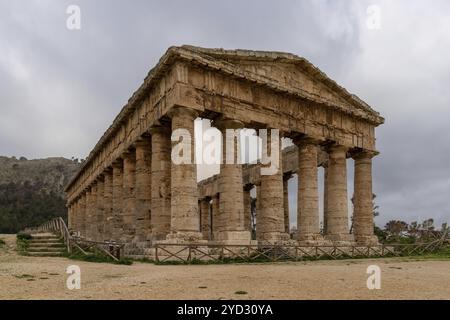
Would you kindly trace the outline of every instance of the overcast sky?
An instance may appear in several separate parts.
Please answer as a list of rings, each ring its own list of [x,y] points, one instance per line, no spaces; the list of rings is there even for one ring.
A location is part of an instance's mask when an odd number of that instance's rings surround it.
[[[284,51],[304,56],[344,87],[364,100],[386,118],[386,123],[377,129],[377,146],[381,153],[374,161],[374,189],[380,209],[379,226],[391,219],[420,220],[431,217],[439,223],[450,220],[450,145],[448,141],[450,137],[450,2],[446,0],[420,1],[318,1],[210,1],[120,1],[116,0],[74,1],[0,0],[0,155],[39,158],[58,156],[84,158],[162,54],[172,45],[190,44],[207,47],[239,48]],[[73,3],[81,8],[81,30],[68,30],[66,9]],[[375,4],[380,11],[380,29],[369,28],[367,8]],[[292,202],[295,193],[291,186]]]

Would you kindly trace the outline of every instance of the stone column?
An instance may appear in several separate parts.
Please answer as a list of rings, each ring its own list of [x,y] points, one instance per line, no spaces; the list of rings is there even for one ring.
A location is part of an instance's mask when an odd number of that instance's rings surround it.
[[[285,232],[283,200],[283,182],[282,163],[281,140],[280,136],[278,150],[272,150],[271,135],[271,130],[267,130],[267,141],[266,146],[262,146],[263,159],[268,157],[273,152],[279,152],[279,159],[278,164],[271,164],[276,167],[274,173],[265,175],[261,173],[261,198],[257,200],[260,201],[260,210],[258,214],[257,240],[276,242],[289,240],[289,235]]]
[[[211,207],[212,213],[211,215],[212,219],[211,218],[212,232],[213,240],[217,240],[218,235],[221,231],[222,233],[222,228],[220,214],[220,196],[221,195],[217,194],[212,197],[212,203]]]
[[[149,136],[145,136],[136,143],[136,179],[135,183],[136,209],[136,234],[134,242],[142,242],[151,239],[151,141]]]
[[[285,232],[290,235],[290,230],[289,211],[289,197],[288,186],[288,182],[292,175],[289,173],[290,174],[283,175],[283,198],[284,216],[284,220]]]
[[[317,141],[306,138],[302,138],[295,141],[298,147],[298,153],[298,208],[297,223],[298,239],[302,245],[317,245],[319,241],[323,241],[323,237],[320,233],[319,210],[318,172],[318,148]]]
[[[136,221],[135,204],[135,171],[136,165],[135,150],[131,150],[123,155],[123,160],[123,202],[123,210],[122,214],[123,220],[123,233],[121,239],[124,242],[131,242],[135,235],[135,225]]]
[[[88,191],[84,191],[80,197],[79,202],[79,209],[78,224],[79,227],[77,231],[78,231],[79,235],[83,236],[84,238],[86,235],[86,218],[87,214],[86,209],[86,192]]]
[[[210,214],[210,199],[211,198],[207,197],[206,198],[199,200],[200,205],[201,223],[201,229],[203,237],[203,239],[208,240],[210,240],[211,231]]]
[[[67,226],[70,231],[73,227],[73,220],[72,222],[73,216],[73,203],[71,203],[67,205],[67,216],[68,226]]]
[[[70,225],[68,226],[69,230],[72,230],[75,226],[76,208],[76,203],[74,200],[71,204],[70,211],[70,216],[69,223]]]
[[[324,193],[323,204],[324,208],[323,221],[323,235],[326,235],[328,232],[327,226],[328,216],[328,196],[327,187],[326,187],[328,184],[328,165],[327,163],[324,167]]]
[[[261,191],[261,185],[259,184],[257,185],[256,186],[256,212],[255,216],[256,220],[256,234],[253,236],[256,236],[257,239],[259,235],[258,226],[258,217],[261,211],[261,196],[262,198]]]
[[[96,225],[97,217],[97,181],[94,181],[91,187],[90,209],[89,224],[88,228],[89,232],[89,239],[94,240],[96,236],[97,232],[96,227],[97,229],[97,223]]]
[[[86,207],[86,212],[84,222],[85,222],[84,227],[84,237],[87,239],[91,239],[92,223],[92,186],[90,186],[86,192],[86,204],[85,209]]]
[[[249,243],[251,236],[250,232],[246,229],[245,224],[244,197],[242,171],[242,165],[239,160],[239,154],[240,150],[239,143],[239,130],[245,127],[243,123],[237,120],[225,119],[221,119],[214,122],[215,126],[222,132],[222,162],[220,168],[219,180],[220,206],[220,214],[223,222],[222,226],[222,230],[218,235],[218,240],[228,243]],[[236,132],[233,136],[227,136],[227,129]]]
[[[103,207],[104,212],[103,215],[104,217],[102,222],[104,225],[103,240],[108,240],[112,239],[113,223],[114,219],[113,212],[113,177],[111,168],[104,171],[104,191],[103,202],[104,200]]]
[[[94,236],[94,239],[98,241],[102,241],[103,240],[104,228],[104,177],[102,176],[98,178],[97,183],[97,192],[96,211],[97,213],[95,223],[96,229],[95,227],[96,233]]]
[[[123,219],[122,215],[123,209],[123,159],[119,159],[113,163],[113,174],[112,206],[112,214],[113,212],[111,239],[118,241],[123,233]]]
[[[172,150],[175,150],[182,145],[182,153],[176,155],[182,157],[181,163],[176,163],[174,158],[171,162],[171,231],[167,238],[168,240],[177,241],[195,241],[202,238],[202,234],[200,231],[200,220],[198,207],[197,174],[195,159],[195,146],[194,121],[197,116],[197,111],[188,108],[180,107],[173,107],[169,114],[172,120],[172,135],[183,129],[184,132],[180,141],[172,141]],[[182,154],[190,148],[190,155]]]
[[[151,240],[161,240],[166,239],[167,234],[170,232],[171,210],[170,181],[171,183],[171,143],[170,128],[161,126],[151,128],[150,132],[151,134],[152,151],[151,156],[151,224]]]
[[[69,232],[71,231],[75,231],[77,228],[76,222],[77,216],[77,201],[78,200],[74,199],[71,206],[72,206],[70,214],[71,217],[68,220],[69,225],[68,226]]]
[[[252,228],[251,217],[251,197],[250,193],[252,186],[245,186],[243,190],[243,196],[244,202],[243,200],[244,208],[244,229],[249,232],[251,233]]]
[[[373,199],[372,184],[372,158],[377,153],[365,151],[362,151],[353,155],[354,163],[354,203],[353,224],[354,236],[357,244],[366,245],[378,245],[378,240],[374,233]]]
[[[343,146],[335,145],[329,148],[329,157],[326,189],[327,187],[327,232],[326,239],[333,240],[336,244],[349,245],[353,240],[353,236],[349,234],[348,219],[347,179],[346,156],[347,148]]]

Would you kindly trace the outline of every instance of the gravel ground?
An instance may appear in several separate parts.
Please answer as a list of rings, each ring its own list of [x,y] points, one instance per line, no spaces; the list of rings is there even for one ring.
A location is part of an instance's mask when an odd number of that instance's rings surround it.
[[[167,266],[159,266],[143,263],[136,263],[130,266],[83,262],[60,258],[43,258],[19,256],[14,251],[15,236],[7,235],[0,235],[0,239],[6,240],[7,246],[0,249],[0,299],[445,299],[450,300],[450,261],[417,261],[397,258],[330,261],[271,263],[260,264]],[[81,290],[69,290],[66,286],[66,268],[71,265],[78,265],[81,269]],[[368,290],[366,284],[367,279],[366,268],[374,263],[381,268],[381,290]]]

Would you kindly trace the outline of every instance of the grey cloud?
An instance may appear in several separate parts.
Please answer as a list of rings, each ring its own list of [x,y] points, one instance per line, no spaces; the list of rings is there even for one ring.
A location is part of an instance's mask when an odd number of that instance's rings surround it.
[[[330,76],[369,103],[386,117],[386,123],[377,130],[378,146],[382,154],[374,160],[374,186],[381,213],[377,221],[381,225],[393,217],[411,221],[434,216],[439,222],[450,219],[450,212],[446,205],[450,188],[448,164],[450,160],[450,146],[447,141],[450,134],[448,123],[450,116],[450,62],[446,56],[450,49],[449,20],[450,4],[446,1],[302,1],[164,1],[75,1],[27,1],[1,0],[0,6],[0,154],[32,157],[63,156],[84,158],[150,69],[169,46],[187,43],[200,46],[288,51],[306,57]],[[82,31],[68,31],[65,27],[66,9],[69,4],[78,4],[82,12]],[[382,29],[377,31],[369,31],[365,26],[366,8],[371,3],[381,7]],[[295,184],[291,182],[291,202],[295,198]],[[351,194],[351,174],[348,187]]]

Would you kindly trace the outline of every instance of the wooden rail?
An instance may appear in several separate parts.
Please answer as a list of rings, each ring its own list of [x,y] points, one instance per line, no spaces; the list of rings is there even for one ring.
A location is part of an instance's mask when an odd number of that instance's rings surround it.
[[[427,243],[409,244],[388,244],[376,246],[332,246],[334,245],[316,246],[280,245],[275,244],[243,245],[201,244],[154,244],[152,256],[153,260],[159,263],[168,262],[174,262],[191,263],[200,261],[209,262],[237,261],[256,262],[261,260],[274,262],[281,261],[295,261],[329,259],[352,258],[364,258],[390,256],[408,256],[416,254],[422,254],[436,251],[443,245],[442,241],[438,240]]]
[[[73,245],[71,236],[69,231],[64,220],[60,217],[57,217],[45,223],[36,229],[39,231],[46,232],[48,232],[59,233],[65,244],[67,249],[67,253],[68,251],[69,255],[72,251],[72,245]]]
[[[35,228],[25,230],[29,232],[49,232],[59,234],[65,243],[68,253],[71,254],[75,248],[85,255],[89,255],[88,250],[92,249],[102,253],[117,261],[120,259],[121,253],[123,250],[124,244],[113,241],[93,241],[85,239],[82,237],[71,235],[65,221],[61,217],[57,217]]]

